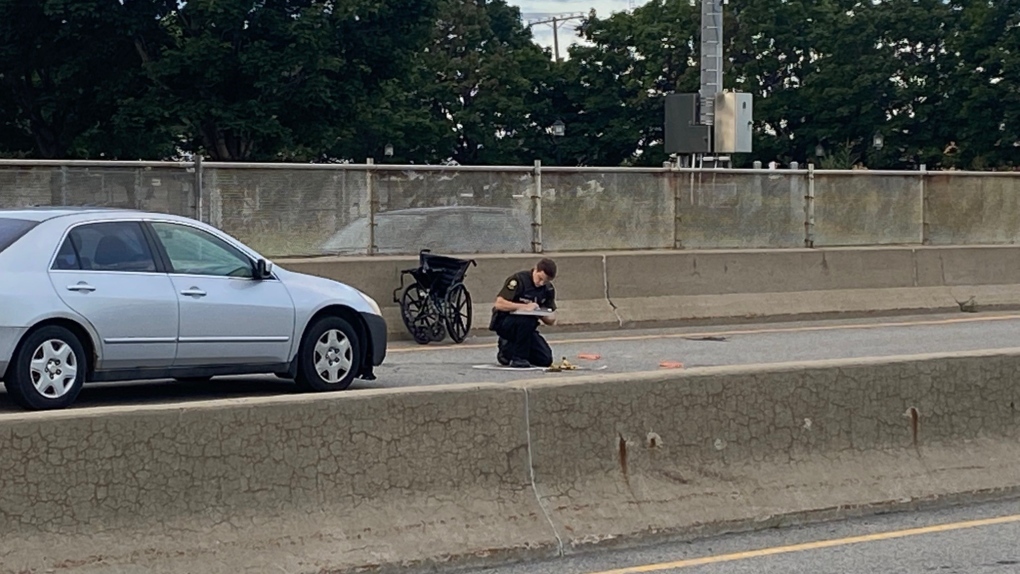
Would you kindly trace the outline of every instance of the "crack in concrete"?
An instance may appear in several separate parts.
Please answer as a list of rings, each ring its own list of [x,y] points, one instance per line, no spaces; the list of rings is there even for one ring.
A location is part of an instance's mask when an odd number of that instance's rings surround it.
[[[612,309],[618,321],[619,326],[623,328],[624,321],[620,315],[617,307],[613,302],[610,295],[610,285],[608,277],[607,255],[602,254],[602,260],[605,298]]]
[[[525,404],[525,425],[527,440],[527,447],[529,474],[531,485],[537,501],[557,541],[557,557],[564,557],[564,543],[553,521],[550,513],[537,487],[534,469],[530,419],[530,399],[527,387],[523,388]]]

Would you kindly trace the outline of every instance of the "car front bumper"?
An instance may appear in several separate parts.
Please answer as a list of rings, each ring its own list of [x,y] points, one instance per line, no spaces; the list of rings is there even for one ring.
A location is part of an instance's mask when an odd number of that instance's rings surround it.
[[[371,365],[376,366],[381,365],[386,355],[387,345],[387,326],[385,320],[379,315],[368,313],[362,313],[362,317],[366,324],[371,345]]]
[[[0,327],[0,380],[2,380],[11,361],[18,342],[26,330],[21,327]]]

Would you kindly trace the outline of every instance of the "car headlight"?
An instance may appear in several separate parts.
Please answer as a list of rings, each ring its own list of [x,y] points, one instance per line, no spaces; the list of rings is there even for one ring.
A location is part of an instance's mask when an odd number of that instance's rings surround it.
[[[377,302],[372,298],[364,293],[359,291],[359,293],[366,302],[373,310],[377,315],[381,315],[381,310]]]

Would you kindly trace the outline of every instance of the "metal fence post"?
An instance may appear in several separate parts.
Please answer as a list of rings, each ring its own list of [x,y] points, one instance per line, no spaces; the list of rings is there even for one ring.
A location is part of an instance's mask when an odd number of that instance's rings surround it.
[[[673,238],[673,249],[684,249],[681,231],[681,188],[679,179],[680,175],[677,169],[678,165],[671,162],[664,162],[663,166],[669,168],[665,175],[672,195],[674,215]]]
[[[807,170],[808,170],[807,194],[805,196],[805,202],[804,206],[805,214],[805,247],[814,248],[815,207],[814,164],[809,162]]]
[[[542,222],[542,183],[541,160],[534,160],[534,181],[531,195],[532,219],[532,253],[543,253]]]
[[[203,170],[202,157],[200,154],[195,157],[195,184],[195,214],[197,220],[208,223],[204,217],[204,205]]]
[[[921,237],[921,244],[926,245],[930,244],[930,231],[929,208],[929,202],[928,189],[926,185],[926,179],[927,173],[926,164],[921,164],[920,169],[921,206],[922,214]]]
[[[366,184],[369,201],[369,236],[368,255],[374,255],[376,252],[376,222],[375,218],[378,207],[378,200],[374,185],[374,173],[372,167],[375,161],[371,158],[367,158],[366,162],[369,167],[366,173]]]
[[[68,180],[68,166],[61,166],[60,170],[61,174],[61,187],[60,185],[61,193],[61,206],[67,206],[68,204],[67,192]]]

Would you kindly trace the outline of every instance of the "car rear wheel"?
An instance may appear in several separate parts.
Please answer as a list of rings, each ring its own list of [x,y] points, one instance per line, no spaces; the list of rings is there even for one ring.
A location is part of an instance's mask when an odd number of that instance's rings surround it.
[[[324,317],[311,326],[305,333],[299,352],[296,382],[299,388],[306,391],[334,391],[347,389],[355,378],[361,367],[361,345],[354,328],[345,319],[338,317]]]
[[[5,386],[12,399],[24,408],[35,410],[62,409],[72,404],[80,393],[87,372],[87,359],[82,343],[71,331],[61,326],[51,325],[32,332],[24,339],[9,368]]]

